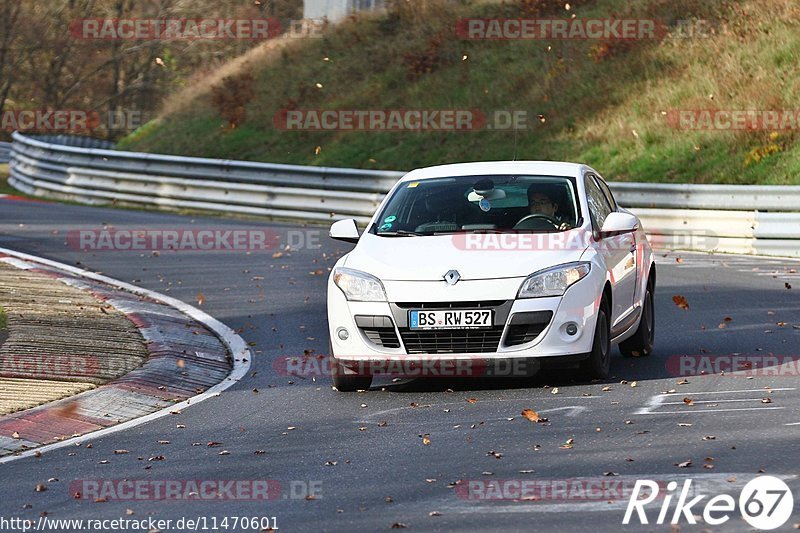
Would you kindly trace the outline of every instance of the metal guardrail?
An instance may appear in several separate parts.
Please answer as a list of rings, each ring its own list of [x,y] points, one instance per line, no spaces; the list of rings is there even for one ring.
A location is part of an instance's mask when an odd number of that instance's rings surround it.
[[[123,203],[173,208],[185,208],[282,218],[307,222],[324,222],[351,217],[363,224],[367,222],[385,194],[404,173],[398,172],[288,165],[139,153],[110,150],[106,141],[60,136],[35,138],[13,133],[10,185],[28,194],[95,204]],[[662,247],[800,257],[800,186],[760,186],[610,183],[618,203],[635,211],[648,231]]]
[[[10,159],[11,143],[4,142],[0,142],[0,164],[8,163]]]

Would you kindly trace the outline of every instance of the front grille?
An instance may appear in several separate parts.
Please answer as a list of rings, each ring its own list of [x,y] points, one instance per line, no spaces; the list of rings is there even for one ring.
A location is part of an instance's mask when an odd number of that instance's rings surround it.
[[[366,328],[361,328],[361,330],[372,343],[387,348],[400,348],[400,343],[395,332],[394,328],[376,328],[372,329]]]
[[[469,301],[447,302],[415,302],[411,303],[405,302],[394,304],[401,309],[468,309],[494,307],[500,306],[507,302],[504,300],[486,300],[482,301]]]
[[[503,329],[503,325],[482,329],[424,330],[412,330],[408,328],[400,328],[400,333],[407,352],[411,354],[471,353],[482,353],[497,352]]]

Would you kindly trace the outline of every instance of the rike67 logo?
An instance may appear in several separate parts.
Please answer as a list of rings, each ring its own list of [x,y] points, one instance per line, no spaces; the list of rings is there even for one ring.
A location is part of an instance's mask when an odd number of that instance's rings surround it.
[[[752,527],[758,530],[773,530],[785,524],[792,514],[794,503],[792,492],[786,483],[780,479],[772,476],[758,476],[746,483],[738,497],[738,510],[744,520]],[[715,526],[724,524],[736,513],[737,503],[733,496],[727,494],[715,495],[702,504],[708,495],[702,494],[694,496],[691,479],[686,479],[679,493],[669,523],[674,525],[679,523],[682,517],[690,524],[696,524],[695,515],[701,515],[705,524]],[[637,480],[629,500],[622,523],[626,525],[630,524],[635,511],[639,524],[650,524],[645,507],[657,499],[662,502],[655,523],[659,525],[665,525],[678,484],[675,480],[667,483],[666,494],[659,495],[660,484],[650,480]]]

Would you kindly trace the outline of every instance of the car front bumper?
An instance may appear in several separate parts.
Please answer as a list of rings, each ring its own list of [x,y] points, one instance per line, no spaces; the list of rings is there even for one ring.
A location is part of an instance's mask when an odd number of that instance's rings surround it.
[[[328,285],[328,316],[332,355],[346,366],[393,361],[531,360],[585,354],[591,351],[597,312],[605,281],[599,269],[593,269],[587,276],[569,288],[562,297],[516,299],[517,292],[525,278],[508,278],[488,280],[464,280],[452,286],[441,282],[383,281],[389,302],[348,302],[340,289],[330,279]],[[408,329],[408,311],[421,307],[429,309],[464,308],[468,309],[489,308],[494,309],[494,324],[492,330],[429,330],[422,332]],[[523,335],[527,321],[535,323]],[[567,326],[574,326],[575,334],[569,334]]]

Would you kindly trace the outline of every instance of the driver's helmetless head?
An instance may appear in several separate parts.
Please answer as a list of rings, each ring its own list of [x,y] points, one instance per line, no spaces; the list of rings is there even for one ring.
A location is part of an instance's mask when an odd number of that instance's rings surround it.
[[[558,208],[558,204],[551,199],[547,194],[535,191],[529,191],[528,194],[529,209],[531,214],[541,214],[553,218]]]

